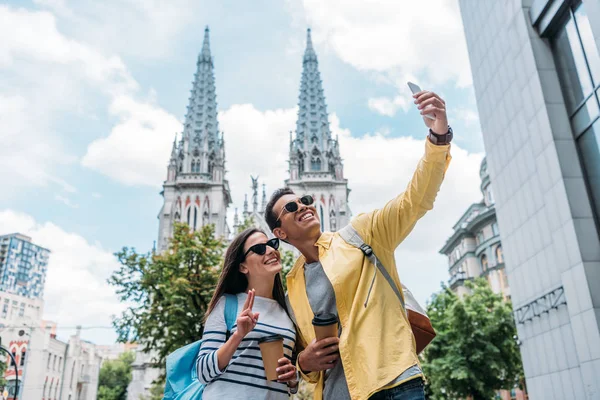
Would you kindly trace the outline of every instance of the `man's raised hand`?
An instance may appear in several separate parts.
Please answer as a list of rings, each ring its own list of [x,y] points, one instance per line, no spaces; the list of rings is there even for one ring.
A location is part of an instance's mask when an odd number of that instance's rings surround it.
[[[421,115],[430,114],[434,116],[434,120],[424,117],[423,118],[426,125],[429,128],[436,134],[443,135],[448,132],[448,121],[446,111],[446,103],[438,94],[428,91],[421,91],[413,95],[414,103],[417,104]]]

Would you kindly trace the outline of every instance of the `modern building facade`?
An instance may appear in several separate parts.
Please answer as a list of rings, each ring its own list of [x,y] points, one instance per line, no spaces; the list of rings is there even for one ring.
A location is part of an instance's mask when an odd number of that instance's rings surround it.
[[[159,222],[158,251],[164,251],[168,246],[168,239],[173,235],[173,223],[178,222],[185,222],[195,231],[208,224],[214,224],[217,235],[226,237],[230,234],[226,219],[227,209],[231,201],[231,197],[228,182],[225,178],[225,145],[223,135],[218,128],[216,94],[213,59],[210,52],[209,31],[206,27],[203,46],[197,61],[197,66],[184,124],[183,134],[178,144],[176,137],[172,147],[171,156],[167,170],[167,178],[163,185],[164,204],[158,216]]]
[[[497,1],[459,0],[473,76],[490,177],[494,184],[496,216],[502,237],[506,269],[519,337],[528,390],[531,399],[599,399],[600,394],[600,247],[598,218],[600,210],[600,123],[599,115],[600,75],[600,0],[511,0]]]
[[[0,236],[0,291],[17,295],[33,299],[42,299],[46,277],[47,268],[50,251],[31,242],[31,238],[21,234],[15,233]]]
[[[460,296],[469,293],[464,282],[479,277],[483,277],[487,279],[493,291],[503,295],[504,299],[510,300],[510,290],[506,277],[503,250],[496,216],[495,207],[491,184],[487,167],[487,162],[485,158],[480,166],[481,188],[483,197],[482,201],[472,204],[453,227],[454,232],[444,245],[440,252],[448,257],[450,279],[448,283],[449,287]]]

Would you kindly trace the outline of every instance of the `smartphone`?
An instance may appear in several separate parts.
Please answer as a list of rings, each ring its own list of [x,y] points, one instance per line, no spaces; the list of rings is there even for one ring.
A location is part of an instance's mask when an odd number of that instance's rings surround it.
[[[416,84],[411,82],[407,82],[408,85],[412,93],[415,94],[421,91],[422,89]],[[422,116],[433,120],[435,120],[435,116],[432,114],[425,114]]]

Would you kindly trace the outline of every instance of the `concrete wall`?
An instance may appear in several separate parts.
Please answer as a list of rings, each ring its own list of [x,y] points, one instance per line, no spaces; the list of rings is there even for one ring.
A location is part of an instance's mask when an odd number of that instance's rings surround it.
[[[576,150],[549,44],[532,27],[528,13],[532,1],[512,0],[493,1],[461,0],[460,4],[464,25],[490,176],[493,182],[497,214],[506,261],[506,267],[514,308],[518,308],[558,287],[563,286],[567,304],[524,324],[517,324],[530,399],[600,399],[600,335],[598,327],[600,295],[600,243],[590,207]],[[600,0],[584,0],[597,39],[600,29]]]

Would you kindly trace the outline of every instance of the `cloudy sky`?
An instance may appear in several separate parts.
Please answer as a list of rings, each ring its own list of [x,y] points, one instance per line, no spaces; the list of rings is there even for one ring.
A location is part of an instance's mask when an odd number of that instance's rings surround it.
[[[447,278],[447,260],[437,252],[451,233],[451,227],[471,203],[480,199],[478,170],[483,148],[461,18],[456,0],[399,1],[395,0],[288,0],[284,1],[116,0],[100,2],[89,0],[21,0],[0,3],[0,235],[17,231],[30,235],[35,242],[52,250],[45,292],[45,317],[66,328],[79,324],[87,327],[110,326],[110,316],[123,308],[105,280],[117,266],[113,253],[126,245],[143,252],[150,250],[157,235],[161,188],[174,134],[180,132],[205,25],[210,26],[211,46],[214,59],[220,128],[225,133],[228,174],[235,205],[240,208],[250,185],[249,174],[258,175],[270,192],[285,180],[289,131],[294,128],[307,26],[312,28],[333,132],[339,134],[346,175],[351,189],[350,206],[355,214],[375,208],[403,190],[423,150],[426,130],[410,99],[407,79],[441,93],[447,101],[449,118],[455,132],[452,164],[433,211],[426,216],[396,253],[401,277],[422,302]],[[101,344],[112,343],[116,336],[110,329],[84,329],[83,337]],[[73,330],[61,329],[63,338]]]

